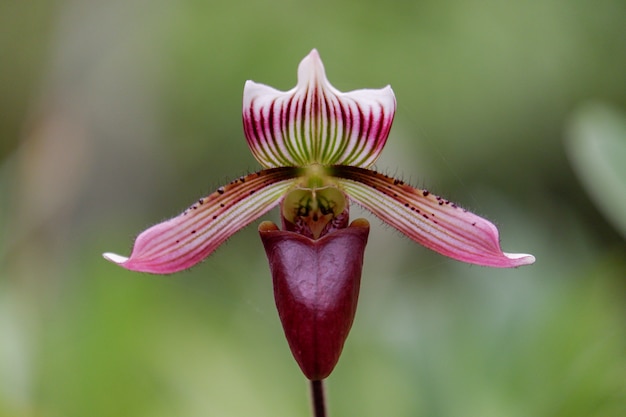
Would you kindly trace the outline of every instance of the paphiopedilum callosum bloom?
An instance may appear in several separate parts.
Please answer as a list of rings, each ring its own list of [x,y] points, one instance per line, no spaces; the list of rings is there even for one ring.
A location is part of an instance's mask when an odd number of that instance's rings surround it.
[[[137,237],[130,258],[108,253],[104,257],[129,270],[165,274],[190,268],[204,259],[232,235],[279,204],[285,231],[266,221],[260,228],[274,278],[275,292],[291,291],[287,301],[278,293],[276,299],[287,337],[298,362],[311,380],[326,377],[335,364],[303,364],[297,352],[316,340],[328,336],[305,328],[312,322],[306,317],[322,310],[319,320],[328,319],[331,333],[342,333],[329,356],[338,356],[352,321],[356,304],[363,255],[369,227],[365,220],[358,219],[348,228],[348,209],[351,202],[360,205],[413,240],[443,255],[460,261],[484,266],[508,268],[534,263],[532,255],[504,253],[500,248],[498,232],[493,224],[424,189],[417,189],[401,181],[370,169],[380,155],[387,140],[396,108],[395,98],[391,88],[357,90],[345,93],[338,91],[328,81],[318,52],[314,50],[299,64],[297,87],[285,92],[250,81],[245,84],[243,102],[243,124],[247,142],[254,156],[264,169],[236,180],[197,201],[180,215],[150,228]],[[303,298],[314,311],[292,313],[302,307]],[[346,280],[350,282],[335,291],[330,287]],[[339,311],[329,314],[332,305],[340,305]],[[288,288],[298,281],[299,289]],[[339,298],[328,300],[329,294],[334,294]],[[342,320],[339,331],[335,323]],[[313,322],[315,328],[322,322]]]

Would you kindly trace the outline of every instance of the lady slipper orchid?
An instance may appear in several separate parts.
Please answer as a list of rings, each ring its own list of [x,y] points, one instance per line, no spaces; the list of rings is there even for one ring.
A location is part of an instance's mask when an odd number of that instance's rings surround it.
[[[369,223],[362,218],[349,223],[349,207],[352,202],[361,205],[413,240],[448,257],[473,264],[496,267],[514,267],[534,263],[533,255],[504,253],[500,248],[497,228],[493,224],[426,190],[413,188],[399,180],[376,172],[370,169],[379,156],[388,138],[396,107],[395,97],[390,87],[374,90],[358,90],[342,94],[328,82],[319,54],[314,49],[299,65],[297,86],[286,93],[251,81],[245,84],[243,102],[243,122],[246,139],[253,155],[265,169],[236,180],[194,203],[180,215],[148,229],[138,236],[130,257],[107,253],[103,256],[129,270],[166,274],[190,268],[204,259],[233,234],[279,204],[283,230],[270,222],[261,223],[259,231],[268,259],[273,280],[275,301],[289,346],[303,373],[311,382],[315,417],[326,416],[322,382],[332,371],[338,360],[355,316],[365,248],[369,232]]]
[[[533,255],[504,253],[500,247],[497,228],[491,223],[426,190],[414,188],[401,181],[369,169],[379,156],[387,140],[394,116],[396,104],[392,88],[357,90],[345,93],[338,91],[328,81],[318,52],[314,49],[299,65],[297,87],[285,92],[250,81],[246,82],[243,99],[243,122],[246,139],[253,154],[264,169],[236,180],[199,200],[178,216],[149,228],[137,237],[130,258],[111,253],[104,253],[105,258],[129,270],[161,274],[167,274],[190,268],[207,257],[233,234],[280,204],[283,222],[287,230],[315,239],[321,239],[330,232],[345,228],[348,222],[347,209],[352,202],[362,206],[413,240],[445,256],[468,263],[486,266],[508,268],[534,263]]]

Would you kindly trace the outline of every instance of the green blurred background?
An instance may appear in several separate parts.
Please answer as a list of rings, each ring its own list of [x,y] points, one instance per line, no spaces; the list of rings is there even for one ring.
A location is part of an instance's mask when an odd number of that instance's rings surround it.
[[[241,94],[246,78],[289,90],[295,83],[297,63],[314,47],[320,51],[331,82],[341,90],[392,85],[399,103],[393,130],[377,168],[430,189],[498,223],[505,251],[534,253],[537,264],[515,270],[496,270],[462,264],[429,252],[370,217],[373,228],[365,264],[359,312],[339,365],[328,381],[330,416],[527,417],[555,416],[614,417],[626,415],[626,8],[623,0],[472,1],[231,1],[4,1],[0,1],[0,416],[22,417],[309,416],[307,387],[286,345],[273,302],[270,276],[255,226],[240,232],[208,260],[191,271],[164,278],[128,272],[102,260],[101,252],[128,253],[135,235],[145,227],[171,216],[227,180],[259,168],[247,148],[241,125]]]

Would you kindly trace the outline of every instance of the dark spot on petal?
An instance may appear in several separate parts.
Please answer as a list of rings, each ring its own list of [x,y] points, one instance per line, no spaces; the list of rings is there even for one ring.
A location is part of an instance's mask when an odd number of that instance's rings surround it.
[[[476,226],[476,222],[474,222],[473,221],[472,226]]]
[[[411,205],[409,203],[405,203],[404,205],[405,207],[409,207]]]
[[[223,194],[225,192],[223,187],[221,187],[217,189],[217,191],[219,194]]]
[[[428,218],[427,214],[422,214],[422,215],[425,219],[429,219]]]
[[[253,189],[254,190],[250,190],[249,194],[251,195],[254,194],[255,190]]]
[[[220,207],[225,207],[224,203],[220,203]]]
[[[191,233],[191,234],[195,234],[196,232],[196,230],[192,230]]]
[[[429,195],[431,193],[427,190],[423,190],[422,193],[423,196],[425,197]]]
[[[202,198],[201,197],[198,201],[198,203],[202,205],[204,203],[204,199]]]
[[[213,215],[212,218],[214,221],[218,216],[217,215]]]

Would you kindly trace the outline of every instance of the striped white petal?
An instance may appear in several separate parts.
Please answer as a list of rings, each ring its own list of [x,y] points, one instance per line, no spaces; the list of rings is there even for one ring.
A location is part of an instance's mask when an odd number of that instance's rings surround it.
[[[251,81],[245,83],[243,102],[243,125],[248,144],[257,160],[265,167],[290,166],[304,166],[316,163],[327,165],[337,164],[364,167],[370,167],[379,156],[386,142],[394,118],[396,103],[392,89],[388,86],[381,89],[364,89],[343,93],[332,86],[326,77],[324,67],[317,51],[313,50],[299,65],[297,87],[285,92]]]

